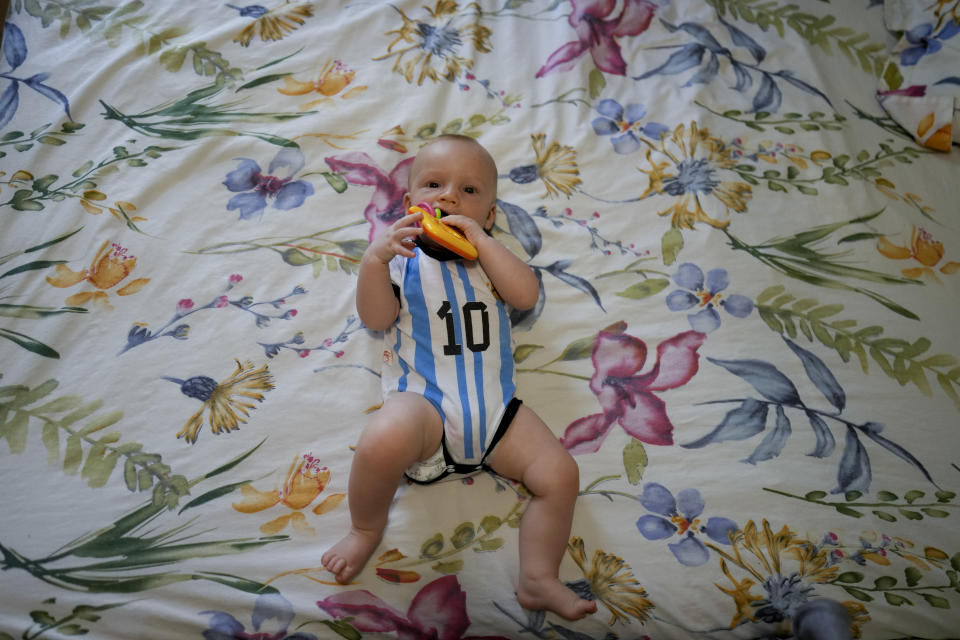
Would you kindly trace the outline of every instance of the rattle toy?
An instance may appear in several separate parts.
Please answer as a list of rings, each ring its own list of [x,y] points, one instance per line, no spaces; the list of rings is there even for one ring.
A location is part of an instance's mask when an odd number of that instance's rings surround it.
[[[477,259],[478,253],[475,247],[457,230],[441,222],[441,212],[439,208],[432,214],[430,205],[426,203],[420,203],[408,208],[408,214],[422,212],[421,225],[427,237],[443,247],[469,260]]]

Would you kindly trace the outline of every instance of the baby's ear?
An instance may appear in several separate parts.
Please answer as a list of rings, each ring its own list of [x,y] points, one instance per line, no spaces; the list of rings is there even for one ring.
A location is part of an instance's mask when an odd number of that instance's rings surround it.
[[[487,218],[484,223],[483,227],[487,232],[491,229],[494,223],[496,217],[497,207],[495,202],[491,207]]]

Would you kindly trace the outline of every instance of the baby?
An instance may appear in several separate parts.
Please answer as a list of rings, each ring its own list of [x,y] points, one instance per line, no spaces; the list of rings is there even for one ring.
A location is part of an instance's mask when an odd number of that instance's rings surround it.
[[[488,233],[495,221],[498,172],[493,158],[476,140],[461,136],[441,136],[421,149],[411,167],[404,207],[423,202],[443,212],[443,222],[460,231],[479,253],[476,261],[462,260],[431,242],[417,224],[423,214],[406,215],[373,240],[361,259],[356,296],[358,315],[370,330],[385,330],[383,378],[384,405],[365,427],[356,446],[348,486],[351,531],[321,557],[323,565],[341,583],[347,583],[360,572],[382,538],[392,500],[403,474],[417,483],[428,483],[452,473],[466,473],[483,468],[523,483],[533,495],[520,522],[518,603],[529,610],[548,610],[573,621],[596,611],[596,603],[581,598],[558,579],[559,566],[568,541],[579,484],[579,470],[575,461],[536,413],[514,397],[515,377],[509,318],[504,303],[520,310],[532,308],[539,298],[539,282],[532,269]]]

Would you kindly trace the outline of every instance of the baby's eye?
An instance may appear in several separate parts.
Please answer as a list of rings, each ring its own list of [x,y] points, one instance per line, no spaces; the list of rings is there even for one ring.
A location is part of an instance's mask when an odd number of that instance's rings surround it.
[[[472,187],[473,186],[464,187],[466,192],[471,194],[476,193],[476,188]]]
[[[431,181],[426,185],[430,188],[431,188],[435,189],[440,187],[439,183],[435,181]]]

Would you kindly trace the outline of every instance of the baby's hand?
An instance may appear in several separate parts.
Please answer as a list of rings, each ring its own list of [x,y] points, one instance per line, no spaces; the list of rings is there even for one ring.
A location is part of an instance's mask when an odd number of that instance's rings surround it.
[[[376,258],[385,264],[389,263],[397,254],[412,259],[415,255],[412,249],[415,237],[422,233],[422,229],[417,224],[422,216],[421,212],[404,215],[374,240],[368,249]]]
[[[445,215],[442,219],[443,223],[460,231],[469,242],[476,247],[488,236],[480,225],[476,221],[469,217],[457,214]]]

